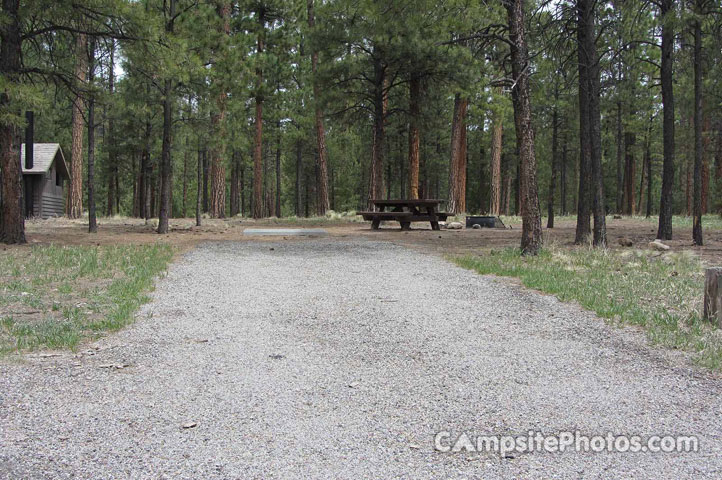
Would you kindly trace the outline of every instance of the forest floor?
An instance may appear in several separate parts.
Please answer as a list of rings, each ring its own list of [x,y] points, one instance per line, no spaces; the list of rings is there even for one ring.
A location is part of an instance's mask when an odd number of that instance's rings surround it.
[[[142,307],[135,323],[78,351],[46,356],[31,353],[0,364],[0,478],[516,478],[719,478],[722,471],[721,419],[722,379],[690,364],[686,352],[650,347],[641,331],[610,325],[580,307],[463,269],[435,256],[371,239],[331,237],[297,241],[207,242],[183,254],[158,282],[151,302]],[[665,453],[552,452],[440,451],[452,447],[463,433],[475,444],[475,435],[559,435],[576,431],[582,436],[608,435],[695,435],[699,452]]]
[[[167,235],[155,235],[156,220],[150,220],[147,225],[144,220],[125,217],[107,217],[99,219],[99,233],[91,235],[87,233],[87,219],[69,220],[64,218],[28,221],[26,227],[29,244],[91,245],[169,243],[184,251],[206,241],[249,241],[241,233],[248,227],[289,227],[298,228],[323,227],[334,237],[365,237],[387,241],[443,255],[455,255],[474,254],[500,248],[517,247],[520,241],[521,225],[518,217],[503,217],[508,229],[473,229],[433,231],[425,224],[414,224],[412,231],[402,232],[394,222],[387,223],[378,231],[371,230],[368,222],[361,222],[352,217],[272,219],[256,220],[238,217],[220,220],[203,218],[202,227],[195,227],[195,219],[171,219],[170,224],[171,232]],[[664,242],[676,251],[689,250],[709,264],[722,265],[722,221],[719,216],[705,216],[705,246],[699,247],[692,246],[691,219],[683,217],[674,217],[674,240]],[[607,219],[608,243],[612,250],[628,249],[618,244],[620,237],[631,240],[634,248],[646,249],[648,243],[656,238],[656,218],[646,219],[639,217],[615,219],[610,215]],[[580,248],[573,245],[576,222],[574,217],[557,217],[554,229],[544,229],[545,244],[569,249]],[[4,250],[24,247],[2,246]]]

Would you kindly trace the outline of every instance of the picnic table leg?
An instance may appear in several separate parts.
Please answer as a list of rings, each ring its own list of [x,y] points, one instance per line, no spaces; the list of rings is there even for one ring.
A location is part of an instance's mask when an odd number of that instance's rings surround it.
[[[380,226],[382,220],[377,218],[372,221],[372,229],[374,230],[378,230]],[[381,205],[377,207],[379,212],[384,212],[385,210],[385,205]]]
[[[436,231],[440,230],[440,228],[436,214],[435,209],[432,205],[427,208],[427,212],[431,218],[430,222],[432,230]]]
[[[401,229],[402,231],[406,231],[410,230],[410,222],[406,221],[400,221]]]

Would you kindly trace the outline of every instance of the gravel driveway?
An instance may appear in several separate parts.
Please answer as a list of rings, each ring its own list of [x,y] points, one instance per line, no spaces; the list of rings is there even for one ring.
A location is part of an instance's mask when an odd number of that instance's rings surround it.
[[[692,366],[683,354],[648,347],[642,333],[611,326],[572,305],[458,268],[440,258],[385,243],[332,238],[320,240],[204,244],[173,265],[134,325],[83,348],[81,352],[47,356],[36,354],[0,363],[0,475],[4,478],[290,478],[722,478],[722,380]],[[577,430],[586,435],[697,435],[701,449],[698,453],[534,453],[441,452],[434,449],[435,433],[446,431],[444,446],[463,433],[527,435],[529,431],[551,434]]]

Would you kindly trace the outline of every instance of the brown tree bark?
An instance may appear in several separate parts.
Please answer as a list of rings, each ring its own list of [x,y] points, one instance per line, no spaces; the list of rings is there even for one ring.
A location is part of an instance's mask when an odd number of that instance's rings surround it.
[[[373,63],[374,69],[374,81],[373,88],[374,110],[372,146],[372,156],[369,181],[368,204],[369,209],[376,208],[370,200],[377,199],[382,199],[384,194],[383,168],[384,164],[384,142],[387,95],[386,87],[387,83],[386,76],[386,68],[380,56],[381,54],[375,46],[374,49]]]
[[[634,204],[635,190],[634,183],[636,175],[636,165],[633,151],[636,141],[636,135],[632,132],[625,132],[624,137],[625,158],[624,163],[624,174],[623,209],[622,213],[625,215],[635,215],[635,210]]]
[[[97,225],[95,195],[95,98],[91,92],[88,101],[88,159],[87,172],[88,178],[87,193],[88,195],[89,233],[97,233]],[[88,84],[92,86],[94,81],[95,63],[95,39],[92,38],[87,52],[81,52],[88,55]]]
[[[262,92],[263,82],[263,71],[259,64],[256,69],[256,91],[255,104],[256,104],[254,150],[253,196],[253,218],[263,218],[263,176],[262,172],[263,164],[263,146],[262,142],[263,132],[263,104],[264,100]],[[257,51],[259,55],[263,52],[264,47],[265,13],[262,7],[258,12],[259,31],[257,39]]]
[[[108,157],[107,180],[107,196],[106,215],[111,216],[117,212],[118,202],[118,176],[117,153],[115,140],[114,116],[112,111],[108,117],[107,130]],[[112,38],[110,41],[108,67],[108,91],[110,96],[113,97],[115,90],[114,60],[115,54],[115,42]]]
[[[673,67],[674,33],[673,23],[674,11],[674,0],[661,0],[661,9],[662,36],[661,45],[661,82],[663,113],[663,173],[660,204],[659,223],[658,227],[657,238],[664,240],[672,239],[672,219],[675,143],[675,124],[673,89]]]
[[[465,209],[466,145],[466,115],[468,104],[468,100],[457,93],[454,100],[454,112],[452,121],[451,144],[450,148],[449,187],[448,212],[455,214],[463,213]]]
[[[281,122],[277,121],[277,134],[275,158],[275,173],[276,181],[274,214],[277,218],[281,217],[281,168]],[[320,170],[320,163],[319,168]]]
[[[701,21],[695,18],[693,26],[694,36],[694,143],[694,192],[693,215],[693,243],[699,246],[703,245],[702,218],[702,188],[703,150],[702,127],[702,39]]]
[[[202,195],[203,157],[203,153],[199,138],[198,145],[197,166],[197,170],[196,207],[195,212],[196,222],[196,226],[200,227],[202,222],[202,216],[201,218],[202,208]]]
[[[500,215],[502,208],[502,183],[501,161],[503,142],[503,129],[501,115],[496,115],[493,120],[491,148],[491,170],[490,193],[490,211],[491,215]]]
[[[552,117],[552,144],[551,167],[551,171],[547,203],[547,213],[548,217],[547,222],[547,228],[554,228],[554,215],[555,189],[557,181],[558,159],[557,160],[558,150],[558,131],[559,127],[558,122],[558,111],[555,103],[553,110]],[[558,90],[555,88],[555,102],[558,97]]]
[[[560,163],[561,177],[560,181],[561,211],[562,215],[568,215],[567,202],[567,159],[568,149],[566,129],[562,129],[562,153]]]
[[[169,227],[169,217],[173,214],[171,213],[172,201],[172,161],[171,157],[172,133],[173,82],[170,78],[166,78],[164,83],[163,94],[163,129],[161,155],[160,170],[160,203],[159,208],[157,233],[162,234],[168,233]],[[168,18],[165,29],[167,34],[172,35],[174,30],[174,21],[176,13],[176,0],[169,0],[168,5],[169,9]]]
[[[419,178],[420,154],[419,150],[420,142],[419,124],[421,97],[421,77],[414,72],[411,76],[409,86],[409,141],[408,157],[409,173],[409,195],[411,199],[419,199]]]
[[[328,168],[327,151],[325,139],[325,130],[323,120],[323,112],[321,108],[320,95],[321,97],[319,81],[317,77],[318,61],[318,53],[316,48],[312,48],[311,55],[312,77],[315,111],[315,126],[317,142],[319,176],[318,187],[318,195],[319,199],[317,207],[317,211],[318,215],[323,216],[329,208],[328,177]],[[307,0],[308,25],[312,32],[315,28],[314,5],[314,0]]]
[[[23,210],[23,193],[21,167],[19,130],[16,125],[5,117],[0,123],[0,179],[2,183],[0,191],[1,198],[0,223],[0,242],[11,244],[17,244],[26,243]],[[22,41],[19,14],[19,0],[2,0],[2,5],[4,21],[0,23],[0,75],[8,82],[13,84],[19,81],[21,62],[21,51]],[[7,91],[0,91],[0,109],[5,112],[9,110],[11,99]],[[20,115],[16,110],[15,114]]]
[[[239,183],[240,165],[238,152],[234,150],[231,156],[231,174],[230,197],[230,216],[233,217],[240,213],[240,187]]]
[[[80,218],[83,212],[82,203],[83,145],[85,100],[79,94],[74,97],[72,108],[72,135],[70,181],[68,196],[68,202],[66,212],[69,218]],[[86,82],[87,66],[87,38],[85,34],[78,34],[76,43],[75,83],[80,86]]]
[[[542,245],[542,239],[541,218],[538,195],[537,180],[537,169],[534,145],[534,132],[532,124],[529,77],[529,58],[525,35],[525,23],[524,0],[505,0],[509,26],[509,34],[511,42],[511,56],[512,72],[515,83],[512,89],[512,95],[514,110],[515,128],[520,159],[520,192],[522,223],[521,248],[522,255],[537,255]]]
[[[596,3],[592,0],[577,0],[579,76],[580,130],[580,149],[583,157],[589,157],[581,162],[580,166],[585,164],[591,172],[586,172],[591,194],[587,193],[586,201],[582,201],[582,190],[580,186],[580,202],[579,213],[585,208],[588,219],[588,200],[591,195],[594,221],[593,242],[595,246],[606,246],[606,212],[603,183],[601,136],[600,87],[600,70],[596,47],[595,16],[594,10]],[[576,242],[580,243],[583,239],[579,237],[581,230],[578,222]]]
[[[224,218],[226,209],[226,173],[225,164],[226,140],[225,121],[227,102],[227,93],[222,81],[216,97],[216,112],[212,115],[211,120],[214,140],[210,152],[211,186],[210,209],[209,213],[212,218]],[[216,11],[220,18],[219,33],[226,36],[230,36],[230,16],[232,3],[222,0],[216,4]]]

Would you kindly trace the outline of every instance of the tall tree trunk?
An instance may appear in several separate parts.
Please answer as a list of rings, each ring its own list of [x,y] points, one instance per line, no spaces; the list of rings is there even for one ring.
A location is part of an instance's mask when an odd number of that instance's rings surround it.
[[[491,172],[490,195],[490,211],[491,215],[500,215],[502,204],[502,181],[501,160],[503,144],[503,128],[501,114],[496,114],[493,119],[491,149]]]
[[[557,181],[558,159],[557,161],[558,149],[558,113],[556,103],[555,103],[552,115],[552,139],[551,172],[547,205],[548,215],[547,228],[554,228],[554,215],[555,189]],[[558,97],[558,89],[555,88],[555,102]]]
[[[536,255],[542,246],[542,239],[541,218],[538,195],[537,182],[537,169],[534,145],[534,132],[532,124],[529,77],[529,60],[525,34],[525,25],[524,0],[506,0],[505,5],[507,12],[509,24],[509,34],[511,42],[511,56],[512,72],[515,82],[512,92],[514,111],[515,127],[520,160],[520,192],[522,223],[521,249],[522,255]]]
[[[142,215],[146,222],[146,225],[152,214],[152,200],[151,196],[152,188],[151,184],[152,180],[152,172],[153,168],[150,156],[151,130],[150,114],[148,114],[146,121],[146,125],[144,141],[144,149],[142,155],[142,170],[141,174],[142,184],[141,199],[142,197]]]
[[[577,34],[578,65],[579,73],[579,114],[580,130],[579,137],[580,145],[579,176],[579,186],[577,206],[577,221],[575,239],[575,244],[585,244],[591,232],[590,226],[591,168],[591,140],[589,120],[589,78],[588,55],[584,49],[587,32],[582,2],[577,1],[577,15],[578,19]]]
[[[621,99],[618,98],[616,108],[616,180],[616,213],[622,213],[623,209],[623,201],[624,193],[623,184],[624,174],[623,153],[624,149],[623,136],[622,111],[622,104]]]
[[[486,154],[484,142],[482,138],[484,132],[480,132],[479,148],[480,160],[478,173],[479,173],[479,214],[485,214],[489,201],[487,197],[488,193],[487,186],[486,177],[489,167],[486,160]]]
[[[636,211],[641,214],[642,210],[643,201],[645,188],[645,183],[647,180],[648,169],[647,166],[651,161],[651,125],[649,125],[645,136],[644,147],[644,155],[643,159],[639,193]]]
[[[207,146],[204,146],[202,154],[203,158],[202,159],[202,209],[203,213],[209,213],[209,174],[210,172]]]
[[[262,142],[263,126],[263,105],[264,99],[262,90],[263,84],[263,71],[259,64],[256,69],[256,89],[255,104],[256,108],[255,123],[254,156],[253,191],[253,218],[257,219],[263,217],[263,146]],[[264,48],[265,12],[261,7],[258,12],[259,33],[257,39],[257,51],[260,57]]]
[[[694,244],[699,246],[703,245],[702,219],[702,167],[703,151],[702,128],[702,42],[701,21],[695,18],[694,23],[694,128],[695,149],[694,160],[694,194],[693,217],[693,240]]]
[[[275,203],[275,211],[274,213],[277,218],[281,218],[281,125],[280,120],[277,123],[277,138],[275,158],[275,172],[276,180]]]
[[[383,169],[384,163],[384,143],[386,104],[387,95],[386,88],[386,67],[383,63],[378,49],[374,46],[374,56],[373,60],[374,72],[374,91],[373,95],[374,103],[373,135],[372,142],[372,157],[369,182],[369,196],[368,201],[370,210],[375,208],[371,201],[373,199],[379,199],[383,198],[384,192]]]
[[[198,141],[197,164],[197,169],[196,204],[195,214],[196,220],[196,226],[201,227],[202,200],[202,192],[203,184],[202,186],[203,166],[203,152],[201,146],[200,137]]]
[[[239,214],[239,172],[237,156],[237,151],[234,150],[231,155],[231,174],[230,197],[230,216],[233,217]]]
[[[604,180],[602,162],[602,137],[601,132],[600,81],[601,71],[596,48],[596,42],[597,34],[595,30],[594,9],[596,3],[592,0],[585,0],[589,6],[589,15],[587,23],[586,50],[589,59],[590,107],[589,112],[590,116],[591,158],[593,201],[593,216],[594,220],[593,235],[593,244],[597,246],[606,247],[607,242],[606,223],[606,210],[604,188]]]
[[[561,167],[560,193],[561,199],[561,214],[565,216],[568,214],[567,203],[567,155],[568,151],[567,136],[566,129],[562,131],[562,153],[560,165]]]
[[[88,163],[87,170],[88,180],[87,191],[88,195],[89,233],[97,233],[97,225],[95,195],[95,99],[93,94],[91,93],[88,100]],[[88,55],[88,83],[91,88],[94,81],[95,59],[95,39],[91,36],[88,52],[81,52]]]
[[[409,195],[411,199],[419,199],[419,147],[420,143],[419,124],[421,96],[421,78],[417,73],[413,73],[410,78],[409,89],[409,145],[408,154],[409,176]]]
[[[182,195],[182,216],[184,219],[187,215],[187,201],[188,179],[187,173],[190,151],[190,137],[186,136],[186,142],[183,160],[183,172]]]
[[[227,101],[227,93],[224,81],[216,79],[219,84],[216,96],[216,111],[211,117],[214,141],[211,147],[211,183],[210,212],[211,218],[224,218],[226,207],[226,173],[225,164],[226,140],[225,121]],[[221,20],[219,24],[219,34],[226,36],[230,36],[230,18],[232,3],[222,0],[216,4],[216,11]]]
[[[624,137],[625,156],[624,167],[624,186],[623,215],[634,215],[635,211],[634,206],[634,196],[635,191],[634,184],[636,173],[636,165],[633,151],[636,141],[636,135],[632,132],[625,132]]]
[[[710,178],[711,177],[709,157],[711,153],[710,149],[711,139],[711,128],[709,115],[705,114],[704,116],[702,130],[702,140],[703,144],[702,153],[703,158],[702,163],[701,183],[702,189],[701,195],[702,197],[702,215],[707,214],[709,210],[709,200]]]
[[[172,192],[172,165],[171,152],[173,85],[171,78],[167,78],[164,83],[163,96],[163,129],[160,170],[160,199],[159,218],[157,231],[160,235],[168,233],[169,227],[169,217],[171,216]],[[176,0],[169,0],[169,8],[168,21],[166,25],[166,33],[172,36],[174,29],[174,21],[176,13]]]
[[[317,78],[318,58],[318,52],[314,47],[311,52],[312,79],[315,109],[315,126],[317,141],[319,177],[318,188],[319,201],[317,207],[317,211],[318,215],[323,216],[329,208],[328,179],[328,167],[327,152],[325,138],[325,131],[323,121],[323,112],[321,108],[320,95],[320,86]],[[315,26],[314,7],[314,0],[307,0],[308,26],[312,32]]]
[[[20,243],[26,243],[24,226],[23,203],[23,193],[21,167],[19,134],[17,126],[5,116],[0,121],[0,179],[2,183],[0,187],[0,242],[12,244]],[[21,63],[21,49],[22,41],[19,14],[19,0],[2,0],[2,6],[4,21],[0,23],[0,74],[7,83],[14,84],[19,82]],[[0,92],[0,109],[7,114],[11,104],[11,99],[6,89]],[[16,108],[13,113],[20,115]]]
[[[303,146],[300,140],[296,142],[296,163],[295,167],[296,171],[295,186],[295,215],[299,218],[302,214],[302,183],[301,179],[303,170],[302,166],[303,156]]]
[[[117,212],[118,214],[118,168],[117,149],[115,141],[114,115],[112,111],[108,117],[107,135],[108,151],[108,179],[106,215],[111,216]],[[111,39],[108,64],[108,89],[111,99],[114,95],[115,91],[114,61],[115,51],[115,40]]]
[[[673,26],[674,20],[674,0],[661,0],[662,39],[661,44],[661,83],[663,110],[663,171],[657,239],[668,240],[672,238],[672,215],[674,178],[675,134],[675,124],[673,89],[673,70],[674,30]]]
[[[451,143],[450,150],[451,154],[449,172],[449,190],[448,209],[450,213],[457,214],[461,213],[465,211],[465,179],[466,163],[465,159],[466,141],[466,124],[465,122],[468,100],[457,93],[454,100],[454,112],[452,122]]]
[[[242,157],[239,157],[239,168],[240,172],[239,176],[240,188],[240,212],[241,216],[246,216],[245,185],[245,164],[243,161]]]
[[[75,95],[72,107],[72,135],[71,158],[70,186],[68,196],[67,214],[69,218],[78,218],[82,216],[82,190],[83,150],[83,135],[84,125],[83,118],[85,107],[85,102],[81,95]],[[85,34],[79,34],[76,41],[75,83],[80,86],[85,83],[87,71],[87,38]]]

